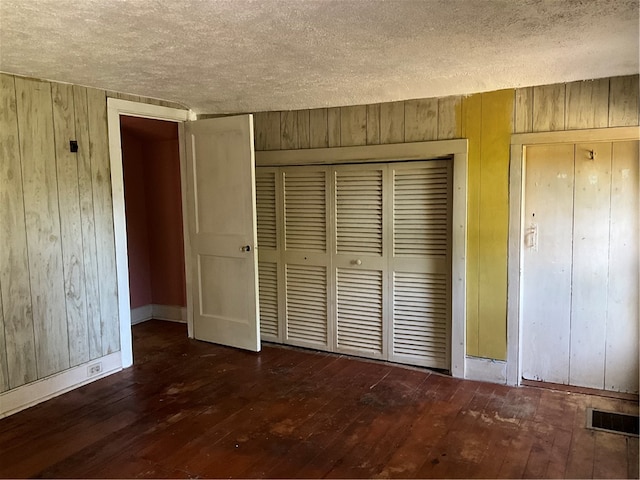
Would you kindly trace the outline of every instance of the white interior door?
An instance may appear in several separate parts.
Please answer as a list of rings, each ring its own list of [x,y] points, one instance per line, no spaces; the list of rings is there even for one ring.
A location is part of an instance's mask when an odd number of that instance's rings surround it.
[[[523,273],[523,378],[528,379],[624,392],[638,392],[638,142],[552,145],[528,147],[526,161]]]
[[[194,307],[194,338],[254,351],[260,351],[258,299],[257,258],[255,254],[256,232],[255,163],[252,115],[237,116],[186,122],[187,174],[187,207],[191,246],[192,278],[191,288]]]

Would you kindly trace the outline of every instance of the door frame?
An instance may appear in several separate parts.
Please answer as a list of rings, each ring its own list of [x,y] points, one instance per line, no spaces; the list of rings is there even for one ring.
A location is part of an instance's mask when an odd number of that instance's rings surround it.
[[[107,98],[107,114],[113,214],[116,262],[122,368],[127,368],[133,364],[128,253],[126,226],[124,186],[120,122],[121,115],[168,121],[177,123],[178,128],[183,224],[186,290],[187,318],[189,337],[193,336],[193,307],[190,291],[190,248],[186,212],[186,160],[184,134],[184,121],[195,120],[195,114],[191,111],[111,98]]]
[[[465,378],[465,371],[469,370],[466,364],[466,264],[467,238],[467,182],[468,140],[464,139],[448,140],[395,144],[270,151],[256,151],[256,167],[355,164],[400,162],[414,160],[426,160],[451,158],[453,162],[452,236],[451,245],[451,323],[451,346],[450,369],[452,377]]]
[[[507,385],[520,385],[522,380],[522,320],[522,284],[523,272],[522,268],[524,251],[522,247],[524,240],[524,210],[526,151],[528,146],[547,144],[557,144],[593,142],[610,142],[630,140],[640,140],[640,126],[622,127],[516,134],[512,134],[510,148],[509,203],[508,260],[507,278],[508,282],[507,301]]]

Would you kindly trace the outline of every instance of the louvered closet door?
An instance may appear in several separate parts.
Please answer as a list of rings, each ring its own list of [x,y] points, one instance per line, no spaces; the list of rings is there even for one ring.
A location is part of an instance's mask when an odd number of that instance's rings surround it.
[[[286,343],[323,349],[330,349],[329,340],[332,334],[329,330],[328,313],[329,283],[329,265],[327,203],[329,192],[327,179],[329,170],[327,167],[291,167],[283,169],[284,220],[284,277],[286,296],[285,339]]]
[[[359,166],[340,166],[333,169],[333,189],[335,227],[333,269],[333,282],[336,294],[336,351],[377,358],[386,356],[384,324],[383,320],[385,281],[384,241],[383,180],[387,168],[383,165]]]
[[[450,256],[452,192],[452,162],[448,160],[435,160],[426,162],[390,165],[393,191],[393,249],[390,271],[392,277],[391,294],[392,298],[391,345],[390,359],[399,362],[445,369],[450,368],[451,284],[451,261]]]
[[[259,303],[261,339],[269,341],[281,341],[281,336],[279,321],[279,290],[278,286],[279,268],[278,262],[279,254],[280,235],[277,228],[280,223],[278,204],[280,203],[281,179],[281,173],[277,168],[259,167],[256,171],[257,234],[259,290]]]

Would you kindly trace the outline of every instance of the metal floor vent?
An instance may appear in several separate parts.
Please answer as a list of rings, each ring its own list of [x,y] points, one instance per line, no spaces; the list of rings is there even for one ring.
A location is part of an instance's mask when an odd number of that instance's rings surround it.
[[[639,436],[639,416],[633,415],[610,412],[587,408],[587,428],[626,435]]]

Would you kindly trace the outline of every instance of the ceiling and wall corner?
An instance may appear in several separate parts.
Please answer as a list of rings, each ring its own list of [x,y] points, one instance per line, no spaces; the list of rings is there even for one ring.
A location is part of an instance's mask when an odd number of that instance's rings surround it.
[[[120,1],[90,0],[3,0],[0,4],[0,71],[157,98],[182,103],[198,113],[235,113],[353,105],[478,92],[632,74],[639,72],[639,0],[520,0],[452,1],[272,0],[224,0],[213,2],[157,0]]]

